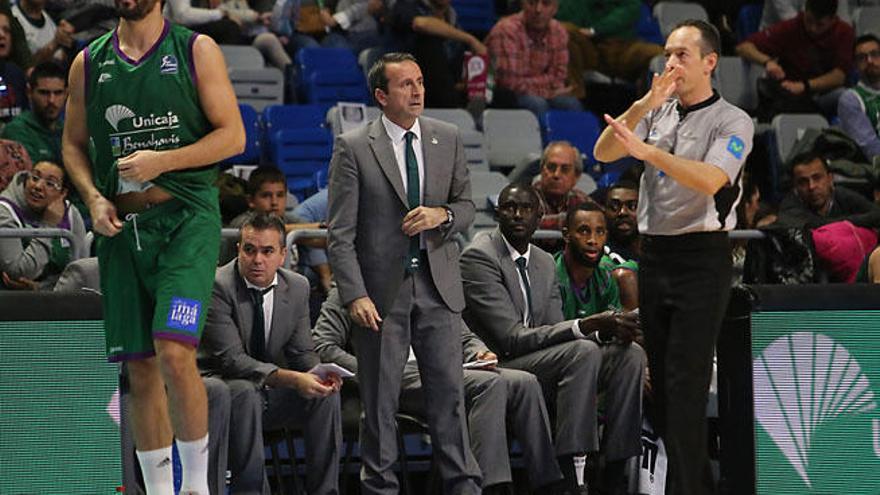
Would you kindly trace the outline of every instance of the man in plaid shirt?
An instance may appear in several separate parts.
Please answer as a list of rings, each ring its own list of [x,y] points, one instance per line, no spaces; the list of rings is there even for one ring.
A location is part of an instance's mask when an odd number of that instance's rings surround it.
[[[569,110],[582,110],[581,103],[572,95],[573,87],[567,82],[568,48],[568,34],[562,25],[553,18],[558,10],[558,0],[522,0],[522,11],[502,19],[492,28],[487,38],[487,44],[490,56],[493,60],[498,87],[513,93],[517,105],[530,110],[539,117],[550,108]]]

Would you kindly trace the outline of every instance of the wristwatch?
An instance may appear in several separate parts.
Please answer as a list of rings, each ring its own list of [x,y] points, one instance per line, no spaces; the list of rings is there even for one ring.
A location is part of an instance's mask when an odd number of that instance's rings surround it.
[[[448,226],[452,224],[454,220],[454,215],[453,211],[449,208],[445,208],[447,214],[447,218],[445,222],[441,225],[446,226]]]

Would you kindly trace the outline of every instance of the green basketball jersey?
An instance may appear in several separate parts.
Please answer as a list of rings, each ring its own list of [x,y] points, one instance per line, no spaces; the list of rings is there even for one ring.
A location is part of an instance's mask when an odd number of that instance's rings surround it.
[[[880,92],[871,88],[867,87],[864,83],[860,82],[853,89],[861,101],[862,107],[876,132],[880,135]]]
[[[200,107],[192,50],[197,34],[166,20],[161,36],[153,47],[139,60],[133,60],[120,51],[116,29],[93,41],[85,50],[85,96],[93,175],[96,186],[109,199],[117,195],[119,179],[115,161],[138,150],[165,150],[178,148],[194,143],[213,129]],[[203,167],[165,173],[154,179],[153,183],[195,209],[219,211],[217,190],[214,184],[217,172],[214,164]]]

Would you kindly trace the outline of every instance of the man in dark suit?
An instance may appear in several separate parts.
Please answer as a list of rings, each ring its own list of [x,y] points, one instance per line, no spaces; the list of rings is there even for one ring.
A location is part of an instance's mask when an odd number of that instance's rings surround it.
[[[620,461],[640,453],[641,395],[646,358],[643,349],[631,341],[637,334],[637,314],[608,311],[581,319],[565,320],[553,257],[530,242],[542,215],[539,196],[531,185],[510,184],[500,192],[496,214],[500,229],[476,237],[462,255],[461,264],[467,307],[464,313],[465,322],[499,357],[501,366],[529,371],[537,376],[548,397],[555,397],[556,425],[556,452],[560,459],[560,465],[572,491],[582,491],[582,476],[576,469],[583,461],[583,454],[599,451],[597,425],[597,393],[604,389],[606,393],[607,418],[603,450],[608,461]]]
[[[220,377],[229,385],[231,404],[228,466],[232,474],[232,492],[238,494],[269,493],[264,472],[263,430],[292,426],[301,427],[306,440],[307,490],[308,494],[337,494],[341,427],[339,395],[341,380],[334,375],[324,380],[307,371],[319,363],[310,335],[308,306],[309,284],[305,278],[281,267],[286,254],[284,243],[284,224],[276,217],[261,213],[250,217],[241,228],[237,258],[217,270],[205,331],[198,353],[198,363],[203,373]]]
[[[463,362],[468,368],[464,370],[464,389],[471,448],[483,473],[483,494],[498,493],[509,493],[512,476],[509,459],[508,431],[520,441],[531,487],[536,490],[556,484],[561,475],[554,456],[547,411],[538,381],[531,373],[489,365],[474,367],[478,361],[497,360],[497,356],[459,319],[463,352]],[[324,302],[312,333],[317,352],[324,362],[333,362],[352,371],[357,371],[357,359],[350,353],[351,321],[342,303],[337,289],[333,286]],[[424,396],[416,360],[410,359],[404,368],[400,401],[401,412],[425,417]]]
[[[455,126],[420,116],[424,106],[423,76],[413,56],[393,52],[384,56],[370,69],[370,87],[383,115],[366,126],[337,137],[329,175],[329,257],[342,299],[355,325],[352,336],[359,364],[358,376],[365,417],[361,432],[362,484],[364,493],[396,493],[398,484],[391,468],[397,457],[394,416],[397,411],[401,378],[410,345],[416,354],[425,390],[427,418],[432,436],[435,457],[447,494],[479,493],[480,471],[470,451],[463,404],[462,371],[458,360],[449,356],[461,356],[461,342],[457,318],[464,305],[458,261],[458,249],[451,235],[465,230],[475,216],[462,142]]]

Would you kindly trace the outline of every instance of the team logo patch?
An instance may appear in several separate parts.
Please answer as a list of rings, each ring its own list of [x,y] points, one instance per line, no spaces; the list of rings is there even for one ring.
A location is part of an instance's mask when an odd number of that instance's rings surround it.
[[[160,74],[176,74],[178,71],[178,62],[177,58],[173,55],[164,55],[161,60],[160,67]]]
[[[193,333],[198,332],[198,324],[201,307],[201,301],[177,297],[173,297],[169,309],[166,325],[170,328],[182,330]]]
[[[734,157],[738,159],[742,159],[743,153],[745,148],[744,143],[741,139],[736,136],[732,136],[728,142],[727,149]]]

